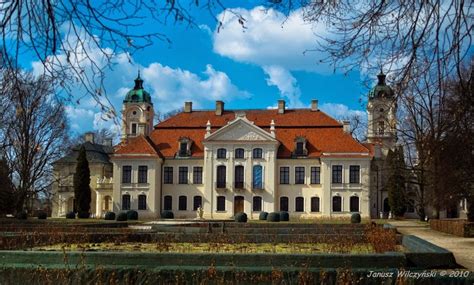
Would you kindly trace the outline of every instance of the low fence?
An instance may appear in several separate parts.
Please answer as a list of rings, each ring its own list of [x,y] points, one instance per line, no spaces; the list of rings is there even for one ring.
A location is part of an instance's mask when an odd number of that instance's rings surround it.
[[[466,220],[456,219],[431,219],[430,222],[430,228],[434,230],[447,233],[458,236],[465,237],[474,237],[474,222],[467,222]]]

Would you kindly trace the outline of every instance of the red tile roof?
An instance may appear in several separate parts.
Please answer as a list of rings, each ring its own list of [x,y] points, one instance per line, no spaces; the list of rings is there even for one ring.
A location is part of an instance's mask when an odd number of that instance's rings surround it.
[[[249,110],[227,111],[221,116],[217,116],[214,111],[194,111],[190,113],[180,113],[156,125],[147,141],[142,137],[136,140],[132,139],[125,145],[117,149],[116,154],[138,154],[147,153],[159,155],[165,157],[174,157],[179,147],[179,137],[189,137],[193,142],[192,149],[192,157],[204,157],[204,151],[203,142],[206,131],[206,122],[210,121],[213,132],[236,118],[236,113],[244,112],[247,119],[254,122],[258,126],[269,132],[271,119],[275,122],[276,138],[281,144],[278,151],[278,158],[290,158],[295,145],[295,137],[300,136],[305,137],[307,141],[308,157],[319,157],[326,153],[344,153],[351,157],[359,153],[370,154],[369,149],[355,140],[350,135],[343,132],[342,124],[320,111],[312,111],[308,109],[295,109],[293,110],[285,110],[285,114],[278,114],[276,110]]]
[[[135,155],[148,156],[152,155],[153,156],[161,156],[160,152],[155,148],[153,141],[152,143],[148,137],[141,136],[137,136],[139,137],[129,138],[128,142],[124,142],[116,146],[115,149],[114,156]]]

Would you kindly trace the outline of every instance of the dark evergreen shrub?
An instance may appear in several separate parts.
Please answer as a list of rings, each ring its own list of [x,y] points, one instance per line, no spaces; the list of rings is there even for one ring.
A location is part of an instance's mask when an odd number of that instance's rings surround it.
[[[117,215],[113,212],[106,212],[105,214],[105,218],[103,219],[108,220],[115,220],[116,216]]]
[[[134,210],[130,210],[128,211],[127,212],[127,219],[130,220],[138,220],[138,212]]]
[[[266,212],[261,212],[259,216],[259,220],[267,220],[268,213]]]
[[[47,213],[43,211],[38,212],[38,216],[37,214],[38,219],[47,219]]]
[[[272,222],[279,222],[280,220],[280,213],[276,212],[272,212],[267,215],[267,221]]]
[[[161,218],[164,219],[174,219],[174,215],[172,211],[166,210],[164,211],[162,211],[161,214]]]
[[[351,216],[351,223],[356,224],[361,223],[361,217],[359,213],[353,213]]]
[[[127,212],[121,212],[117,215],[116,220],[117,221],[127,221]]]
[[[16,214],[16,218],[20,220],[26,220],[28,215],[27,214],[25,211],[22,211]]]
[[[69,212],[66,214],[66,218],[69,219],[75,219],[76,217],[75,213],[71,211],[72,212]]]
[[[285,211],[281,211],[283,212],[279,212],[280,217],[280,221],[289,221],[289,213]]]
[[[247,214],[243,212],[240,212],[236,214],[234,218],[236,222],[246,223],[247,221]]]
[[[90,217],[90,213],[85,211],[81,211],[80,213],[79,211],[77,217],[81,219],[88,219]]]

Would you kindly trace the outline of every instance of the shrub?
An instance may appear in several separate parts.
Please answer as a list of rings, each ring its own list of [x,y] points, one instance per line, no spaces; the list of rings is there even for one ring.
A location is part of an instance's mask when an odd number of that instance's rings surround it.
[[[272,212],[267,215],[267,221],[272,222],[279,222],[280,220],[280,213],[276,212]]]
[[[115,220],[116,216],[117,215],[113,212],[106,212],[105,214],[105,218],[103,219],[108,220]]]
[[[138,220],[138,212],[134,210],[130,210],[128,211],[127,212],[127,219],[130,220]]]
[[[77,217],[81,219],[86,219],[90,217],[90,213],[85,211],[81,211],[80,213],[79,211]]]
[[[71,211],[72,212],[69,212],[66,214],[66,218],[69,219],[75,219],[76,217],[75,213]]]
[[[246,213],[242,212],[240,212],[236,214],[235,217],[234,216],[236,222],[246,223],[248,218],[247,217]]]
[[[280,217],[280,221],[289,221],[289,213],[285,211],[281,211],[283,212],[279,212]]]
[[[43,211],[38,212],[38,216],[37,214],[38,219],[47,219],[47,213]]]
[[[375,251],[375,252],[380,253],[391,251],[396,251],[397,240],[396,239],[396,231],[392,229],[385,229],[379,226],[370,226],[366,228],[366,232],[367,240],[371,245]]]
[[[259,220],[267,220],[268,213],[266,212],[261,212],[259,216]]]
[[[166,211],[162,211],[161,214],[161,218],[164,219],[174,219],[174,215],[172,211],[164,210]]]
[[[27,214],[25,211],[22,211],[16,214],[16,218],[20,220],[26,220],[28,215]]]
[[[361,217],[359,213],[355,213],[351,215],[351,223],[356,224],[361,223]]]
[[[117,221],[127,221],[127,212],[121,212],[117,215],[116,220]]]

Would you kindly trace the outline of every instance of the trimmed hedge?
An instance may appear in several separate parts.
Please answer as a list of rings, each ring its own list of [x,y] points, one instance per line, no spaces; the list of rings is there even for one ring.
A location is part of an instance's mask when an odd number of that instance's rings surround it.
[[[24,211],[22,211],[16,214],[16,218],[20,220],[26,220],[28,216],[26,212]]]
[[[90,213],[88,212],[82,211],[78,213],[77,217],[81,219],[88,219],[90,217]]]
[[[111,211],[107,212],[106,211],[104,219],[107,220],[115,220],[116,216],[117,215],[113,212],[109,212]]]
[[[47,219],[47,213],[43,211],[39,211],[41,212],[38,212],[37,218],[40,219],[45,220],[43,219]]]
[[[285,211],[281,211],[283,212],[279,212],[280,217],[280,221],[289,221],[289,213]]]
[[[355,213],[351,215],[351,223],[353,224],[357,224],[361,223],[361,217],[359,213]]]
[[[174,215],[172,211],[164,210],[166,211],[162,211],[161,214],[161,218],[164,219],[174,219]]]
[[[272,222],[279,222],[280,220],[280,213],[276,212],[272,212],[267,215],[267,221]]]
[[[117,221],[127,221],[127,212],[121,212],[117,215],[116,220]]]
[[[69,219],[74,219],[76,218],[76,214],[75,213],[71,211],[72,212],[68,212],[66,215],[66,218]]]
[[[240,212],[236,214],[235,217],[234,216],[236,222],[245,223],[247,222],[248,218],[247,219],[247,214],[243,212]]]
[[[267,220],[268,212],[261,212],[259,215],[259,220]]]
[[[138,220],[138,212],[134,210],[130,210],[128,211],[127,212],[127,219],[130,220]]]

